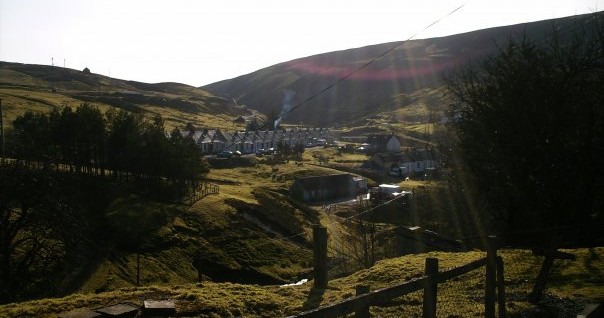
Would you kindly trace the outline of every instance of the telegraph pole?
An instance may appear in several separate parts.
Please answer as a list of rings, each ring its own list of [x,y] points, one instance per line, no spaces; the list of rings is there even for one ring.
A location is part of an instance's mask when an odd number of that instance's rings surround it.
[[[3,119],[3,115],[2,100],[0,97],[0,127],[1,143],[1,147],[2,147],[1,151],[2,158],[1,162],[4,163],[5,159],[5,141],[4,132]]]

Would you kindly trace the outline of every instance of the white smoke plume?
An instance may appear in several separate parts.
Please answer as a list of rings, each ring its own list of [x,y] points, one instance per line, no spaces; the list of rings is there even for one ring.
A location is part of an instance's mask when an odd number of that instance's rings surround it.
[[[275,119],[274,124],[274,129],[276,130],[280,124],[281,122],[289,112],[293,106],[293,100],[296,94],[293,90],[289,89],[285,89],[284,91],[284,95],[282,103],[282,108],[279,116]]]

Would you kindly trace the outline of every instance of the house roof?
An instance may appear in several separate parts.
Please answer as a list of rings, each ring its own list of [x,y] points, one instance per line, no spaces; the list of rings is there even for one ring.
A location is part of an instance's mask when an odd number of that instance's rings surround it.
[[[271,130],[245,131],[226,132],[219,129],[205,129],[195,131],[192,136],[197,144],[208,143],[219,143],[221,142],[230,145],[242,143],[256,143],[273,141],[274,142],[278,142],[281,140],[299,140],[306,141],[306,138],[317,138],[321,137],[325,138],[331,134],[327,128],[287,128],[289,129]],[[187,131],[181,131],[182,136],[186,136],[190,133]]]
[[[373,159],[377,159],[382,162],[396,162],[403,161],[403,154],[399,153],[375,153]]]
[[[428,160],[434,160],[434,155],[431,151],[424,149],[417,149],[419,150],[415,150],[403,153],[403,157],[401,161],[406,162],[414,162]]]
[[[461,241],[454,240],[446,237],[435,232],[423,229],[419,227],[406,227],[402,226],[397,228],[393,231],[397,234],[408,238],[414,240],[419,241],[430,247],[443,251],[458,252],[467,250]]]
[[[327,187],[332,187],[347,186],[352,180],[353,175],[349,174],[337,174],[333,175],[315,176],[297,178],[295,183],[301,186],[305,191],[319,190],[323,189]]]
[[[412,162],[428,160],[434,160],[434,156],[432,152],[424,149],[416,150],[400,153],[377,153],[373,155],[372,160],[377,159],[382,162],[398,162],[396,161],[405,162]]]
[[[366,142],[373,145],[385,145],[389,142],[392,137],[396,138],[398,142],[398,138],[393,134],[373,134],[369,136],[368,136]]]

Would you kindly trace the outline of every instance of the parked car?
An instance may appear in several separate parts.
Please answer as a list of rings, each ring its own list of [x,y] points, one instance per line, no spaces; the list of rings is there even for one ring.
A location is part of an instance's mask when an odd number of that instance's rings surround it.
[[[222,158],[231,158],[233,156],[233,152],[229,151],[223,151],[219,153],[218,152],[217,157]]]
[[[278,151],[274,148],[271,148],[267,149],[260,149],[256,151],[256,156],[261,157],[264,155],[273,155],[277,153]]]

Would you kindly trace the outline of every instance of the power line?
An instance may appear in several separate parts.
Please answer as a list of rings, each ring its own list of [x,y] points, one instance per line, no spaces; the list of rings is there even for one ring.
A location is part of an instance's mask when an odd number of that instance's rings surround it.
[[[265,129],[269,124],[273,124],[278,119],[290,113],[311,101],[347,79],[354,74],[364,69],[409,41],[418,36],[418,35],[432,27],[444,19],[454,14],[466,5],[462,4],[446,14],[431,23],[405,40],[393,46],[376,57],[370,60],[359,67],[351,71],[333,83],[316,93],[308,97],[307,98],[279,116],[273,118],[263,125],[259,130]],[[344,221],[366,214],[399,199],[404,196],[398,196],[357,214],[343,219]],[[303,236],[307,232],[302,232],[278,239],[284,241],[289,241],[297,237]],[[325,225],[326,226],[333,225],[338,223],[336,220]],[[234,145],[234,142],[231,142],[231,144],[224,148],[229,148]],[[270,244],[268,243],[258,245],[260,246]]]
[[[328,227],[339,223],[342,221],[347,221],[354,218],[357,218],[363,215],[371,212],[389,204],[404,197],[403,194],[392,199],[383,202],[370,208],[363,211],[340,220],[329,222],[325,224],[319,224],[326,227]],[[306,232],[302,232],[295,234],[276,239],[288,242],[297,237],[302,237],[300,236],[306,235]],[[258,244],[257,247],[261,247],[262,246],[270,244],[268,243]]]
[[[382,58],[403,45],[407,42],[418,36],[418,35],[432,27],[444,19],[454,14],[466,5],[464,3],[431,23],[419,31],[415,33],[402,42],[398,43],[385,51],[376,57],[373,58],[359,67],[349,72],[328,86],[308,97],[288,110],[277,116],[270,119],[257,130],[265,130],[269,125],[273,126],[276,121],[311,101],[330,90],[356,73],[364,69]],[[224,148],[230,148],[235,144],[233,142]]]
[[[346,74],[342,77],[318,92],[310,96],[290,109],[279,116],[272,119],[269,123],[273,122],[278,119],[290,113],[321,95],[347,79],[351,76],[369,66],[403,45],[407,42],[411,40],[423,32],[427,30],[439,22],[455,13],[466,5],[464,4],[461,5],[448,13],[444,16],[436,20],[428,25],[418,32],[415,33],[405,40],[393,46],[376,57],[373,58],[359,67],[353,70]]]
[[[404,44],[405,42],[397,44],[358,68],[352,71],[320,91],[312,95],[296,105],[282,115],[274,118],[263,126],[260,130],[264,129],[270,123],[272,123],[280,117],[285,115],[304,105],[315,98],[331,89],[354,74],[365,68]],[[401,198],[402,196],[397,197],[370,208],[362,212],[342,219],[344,221],[369,213],[381,207],[391,203]],[[455,13],[466,5],[464,4],[451,11],[446,15],[433,22],[418,32],[409,37],[406,41],[410,40],[439,22],[444,19]],[[289,241],[297,237],[305,236],[307,232],[301,232],[299,233],[276,239],[284,241]],[[325,226],[330,226],[342,222],[340,220],[322,224]],[[563,29],[567,32],[571,32],[581,27],[582,26],[577,26],[570,29]],[[538,42],[543,43],[554,35],[551,35]],[[480,237],[478,236],[466,236],[461,239],[468,239],[474,237]],[[270,243],[265,243],[258,246],[268,245]],[[350,115],[342,116],[341,118],[349,117]],[[544,228],[532,230],[535,231],[542,230]]]
[[[287,112],[282,115],[283,116],[302,106],[335,86],[348,78],[355,73],[365,68],[405,43],[403,42],[394,46],[378,56],[356,69],[350,72],[338,80],[317,93],[314,94],[292,108]],[[398,196],[357,214],[344,218],[341,220],[346,221],[374,211],[403,197],[404,196]],[[426,30],[437,23],[461,9],[465,4],[453,10],[446,15],[430,24],[419,32],[411,36],[407,41],[415,37],[420,33]],[[572,228],[574,226],[557,226],[559,227],[541,228],[533,229],[522,231],[526,233],[543,231],[544,230],[556,230]],[[288,241],[294,238],[305,235],[305,231],[285,237],[279,238],[279,240]],[[573,32],[583,27],[582,25],[577,25],[573,27],[563,29],[562,32]],[[555,34],[551,34],[543,39],[534,43],[545,43],[555,36]],[[322,224],[327,227],[342,222],[340,220]],[[473,238],[479,238],[484,236],[478,235],[460,237],[465,240]],[[269,122],[270,123],[282,116],[278,116]],[[520,230],[513,233],[521,234]],[[270,243],[260,244],[262,246]],[[348,117],[347,115],[340,118]]]

